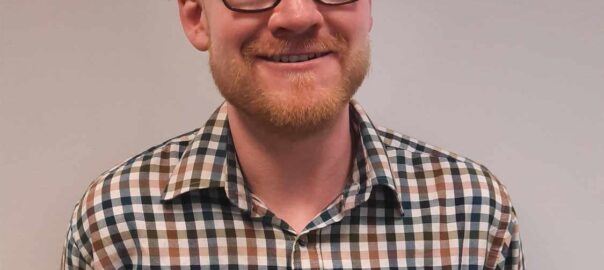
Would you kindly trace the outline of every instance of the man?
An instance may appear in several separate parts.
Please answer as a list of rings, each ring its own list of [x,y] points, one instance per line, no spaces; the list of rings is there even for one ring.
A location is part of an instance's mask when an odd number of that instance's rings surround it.
[[[180,17],[186,35],[196,49],[209,52],[212,75],[225,101],[202,128],[169,140],[142,153],[106,172],[93,182],[75,209],[68,232],[63,265],[67,268],[102,269],[124,268],[149,269],[381,269],[522,269],[523,260],[516,216],[506,190],[485,167],[470,160],[385,129],[376,128],[352,96],[361,84],[369,66],[369,33],[372,25],[371,0],[179,0]]]

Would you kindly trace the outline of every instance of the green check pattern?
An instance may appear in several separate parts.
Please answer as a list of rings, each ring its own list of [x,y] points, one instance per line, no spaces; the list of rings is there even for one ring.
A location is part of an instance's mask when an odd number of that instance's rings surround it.
[[[67,269],[525,269],[517,217],[506,189],[487,168],[473,161],[387,129],[376,128],[358,103],[351,101],[351,121],[356,130],[358,144],[351,178],[341,195],[298,234],[285,222],[273,214],[247,187],[239,167],[229,131],[226,103],[219,107],[203,127],[167,141],[144,152],[107,171],[91,183],[81,200],[75,206],[66,237],[62,266]]]

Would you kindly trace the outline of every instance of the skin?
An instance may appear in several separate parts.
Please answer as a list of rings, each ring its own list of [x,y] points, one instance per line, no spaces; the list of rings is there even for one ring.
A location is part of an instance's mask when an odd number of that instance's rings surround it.
[[[180,17],[186,36],[196,49],[210,52],[210,64],[215,81],[221,93],[227,100],[229,123],[239,162],[244,176],[252,191],[270,210],[300,233],[308,223],[339,195],[348,180],[352,155],[348,102],[361,83],[367,71],[369,54],[368,37],[372,24],[370,0],[360,0],[352,4],[341,6],[328,6],[309,0],[284,0],[274,9],[260,13],[244,14],[228,10],[221,1],[179,0]],[[316,52],[328,53],[322,57],[302,63],[276,63],[265,58],[275,55],[296,55]]]

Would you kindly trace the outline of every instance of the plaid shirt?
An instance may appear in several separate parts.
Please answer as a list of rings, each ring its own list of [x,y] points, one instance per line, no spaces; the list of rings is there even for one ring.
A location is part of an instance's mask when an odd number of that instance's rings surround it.
[[[357,128],[359,144],[350,180],[340,196],[298,234],[286,223],[274,215],[248,188],[239,168],[229,130],[225,105],[221,106],[202,128],[169,140],[138,155],[104,173],[91,184],[75,208],[66,238],[62,265],[69,269],[422,269],[524,269],[518,222],[506,189],[487,168],[473,161],[386,129],[376,128],[361,107],[354,100],[351,104],[351,121]]]

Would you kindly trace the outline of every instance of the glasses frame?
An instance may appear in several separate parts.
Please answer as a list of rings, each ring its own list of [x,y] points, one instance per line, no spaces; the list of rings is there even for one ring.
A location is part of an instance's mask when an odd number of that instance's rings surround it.
[[[274,3],[270,6],[265,8],[252,10],[240,9],[232,7],[228,2],[228,0],[222,0],[223,4],[230,10],[237,12],[246,13],[257,13],[266,11],[274,8],[283,0],[274,0]],[[329,3],[325,2],[322,0],[313,0],[324,5],[331,6],[337,6],[349,4],[353,3],[359,1],[357,0],[351,0],[345,1],[341,3]]]

